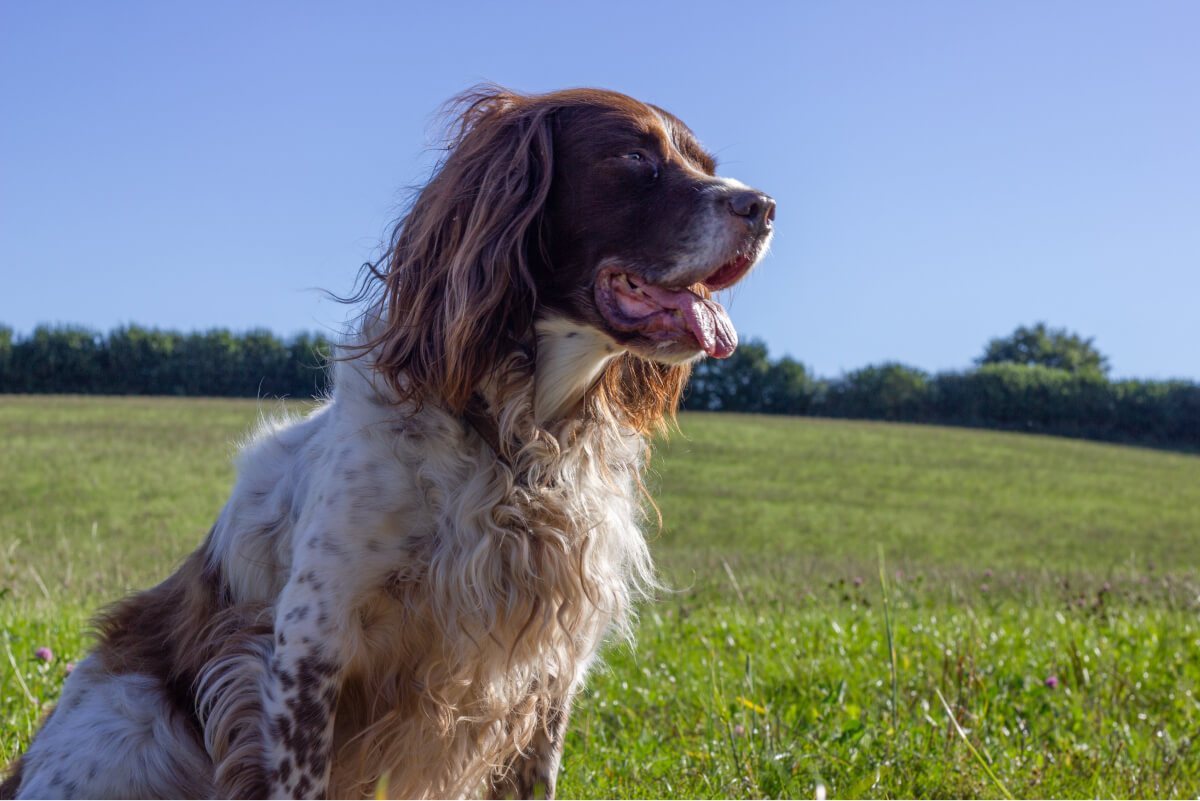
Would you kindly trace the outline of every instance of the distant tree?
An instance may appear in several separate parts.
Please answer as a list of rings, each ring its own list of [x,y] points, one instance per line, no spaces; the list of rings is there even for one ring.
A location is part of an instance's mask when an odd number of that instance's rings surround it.
[[[20,391],[44,393],[62,392],[77,393],[106,392],[106,382],[102,363],[103,349],[103,337],[92,330],[76,326],[53,326],[43,325],[36,328],[31,337],[14,344],[12,351],[11,369],[15,386],[21,387]]]
[[[798,415],[807,413],[810,409],[815,391],[815,383],[803,364],[785,356],[778,361],[771,364],[765,377],[762,398],[762,411],[769,413]]]
[[[13,346],[13,331],[9,326],[0,325],[0,391],[17,391],[15,377],[12,368]]]
[[[822,412],[833,416],[874,419],[915,421],[925,418],[929,397],[928,376],[921,370],[897,363],[884,363],[854,371],[831,383]]]
[[[687,409],[714,411],[756,411],[757,399],[761,394],[761,386],[770,367],[766,345],[758,340],[742,344],[726,359],[703,359],[694,366],[685,396],[684,405]]]
[[[293,338],[288,344],[292,388],[290,394],[298,397],[319,396],[328,389],[330,378],[326,363],[333,350],[330,342],[322,336],[303,333]]]
[[[1023,326],[1017,328],[1011,336],[991,340],[986,347],[984,355],[975,361],[980,366],[992,364],[1011,363],[1027,366],[1041,366],[1065,370],[1076,374],[1089,373],[1106,376],[1109,370],[1108,359],[1093,346],[1093,338],[1085,339],[1064,329],[1048,329],[1044,322],[1040,322],[1031,328]]]
[[[293,388],[290,359],[290,354],[286,345],[269,331],[265,329],[256,329],[240,335],[240,353],[242,361],[242,371],[246,378],[255,383],[255,394],[262,396],[285,396],[290,394]]]
[[[175,333],[148,329],[134,325],[128,325],[111,331],[107,338],[106,386],[105,391],[120,394],[149,394],[153,395],[182,394],[183,388],[174,373],[179,372],[171,368],[175,349],[180,336]]]
[[[684,401],[685,409],[716,411],[731,411],[782,414],[802,414],[809,410],[814,385],[803,365],[787,357],[775,362],[769,359],[766,345],[760,340],[752,340],[739,346],[730,357],[723,359],[704,359],[694,369]]]

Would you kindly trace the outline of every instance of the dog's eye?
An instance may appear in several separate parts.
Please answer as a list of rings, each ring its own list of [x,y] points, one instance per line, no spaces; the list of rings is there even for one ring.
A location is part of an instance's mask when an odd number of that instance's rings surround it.
[[[640,165],[647,165],[652,168],[651,179],[657,179],[659,170],[658,165],[647,156],[644,152],[638,151],[632,151],[619,157],[620,159],[634,162]]]

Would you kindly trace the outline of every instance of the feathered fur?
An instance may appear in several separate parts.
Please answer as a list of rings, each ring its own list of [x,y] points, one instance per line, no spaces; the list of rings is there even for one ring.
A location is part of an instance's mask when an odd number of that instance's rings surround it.
[[[770,199],[711,176],[712,163],[674,117],[621,95],[587,89],[530,97],[489,88],[462,97],[445,160],[394,232],[385,257],[370,267],[362,321],[334,361],[333,395],[308,416],[265,423],[240,451],[237,484],[205,542],[163,584],[118,603],[98,619],[99,644],[67,681],[60,704],[5,782],[0,796],[363,797],[382,789],[397,797],[553,794],[568,709],[607,634],[628,635],[634,604],[657,585],[642,530],[647,507],[640,479],[651,431],[673,415],[702,336],[689,315],[719,324],[723,312],[709,301],[709,285],[751,265],[766,247],[773,209]],[[597,212],[613,203],[672,209],[695,235],[684,238]],[[615,302],[599,286],[617,262],[641,265]],[[628,296],[644,281],[682,313]],[[628,322],[624,307],[650,304],[650,318]],[[494,436],[485,436],[471,418],[494,422]],[[641,157],[619,163],[636,139]],[[640,160],[658,158],[652,180]],[[642,242],[636,258],[620,254]]]

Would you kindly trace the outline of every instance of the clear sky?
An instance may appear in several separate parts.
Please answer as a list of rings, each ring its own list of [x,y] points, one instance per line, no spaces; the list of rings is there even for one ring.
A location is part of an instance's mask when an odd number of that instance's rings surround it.
[[[891,359],[931,371],[968,368],[989,339],[1038,320],[1092,337],[1119,377],[1200,377],[1200,2],[696,2],[512,3],[394,2],[4,2],[0,4],[0,322],[27,334],[39,323],[77,323],[104,331],[126,322],[181,330],[266,327],[282,334],[339,328],[348,311],[316,291],[349,292],[360,264],[373,255],[411,187],[429,176],[434,113],[447,98],[484,79],[532,93],[583,84],[613,88],[665,107],[684,119],[721,161],[720,171],[770,193],[779,201],[774,251],[727,302],[742,339],[765,339],[772,356],[791,355],[824,377]]]

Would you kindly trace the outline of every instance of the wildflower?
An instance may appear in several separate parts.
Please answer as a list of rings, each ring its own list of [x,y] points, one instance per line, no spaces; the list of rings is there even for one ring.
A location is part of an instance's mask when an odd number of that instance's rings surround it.
[[[853,580],[855,586],[861,586],[863,583],[863,579],[860,577],[855,576]]]
[[[980,588],[982,592],[987,592],[989,589],[989,585],[985,583],[981,584]]]
[[[48,662],[53,660],[53,652],[48,648],[43,646],[36,649],[35,654],[36,658],[42,661]]]
[[[984,572],[985,577],[989,578],[993,576],[993,572],[991,568],[987,568]]]
[[[1047,688],[1054,689],[1058,687],[1059,681],[1056,675],[1051,675],[1046,678],[1044,683]]]
[[[75,663],[68,662],[65,666],[65,670],[66,674],[70,675],[74,671],[76,667]]]
[[[733,728],[733,734],[737,737],[741,737],[745,735],[745,729],[744,725],[740,724],[736,724]]]

